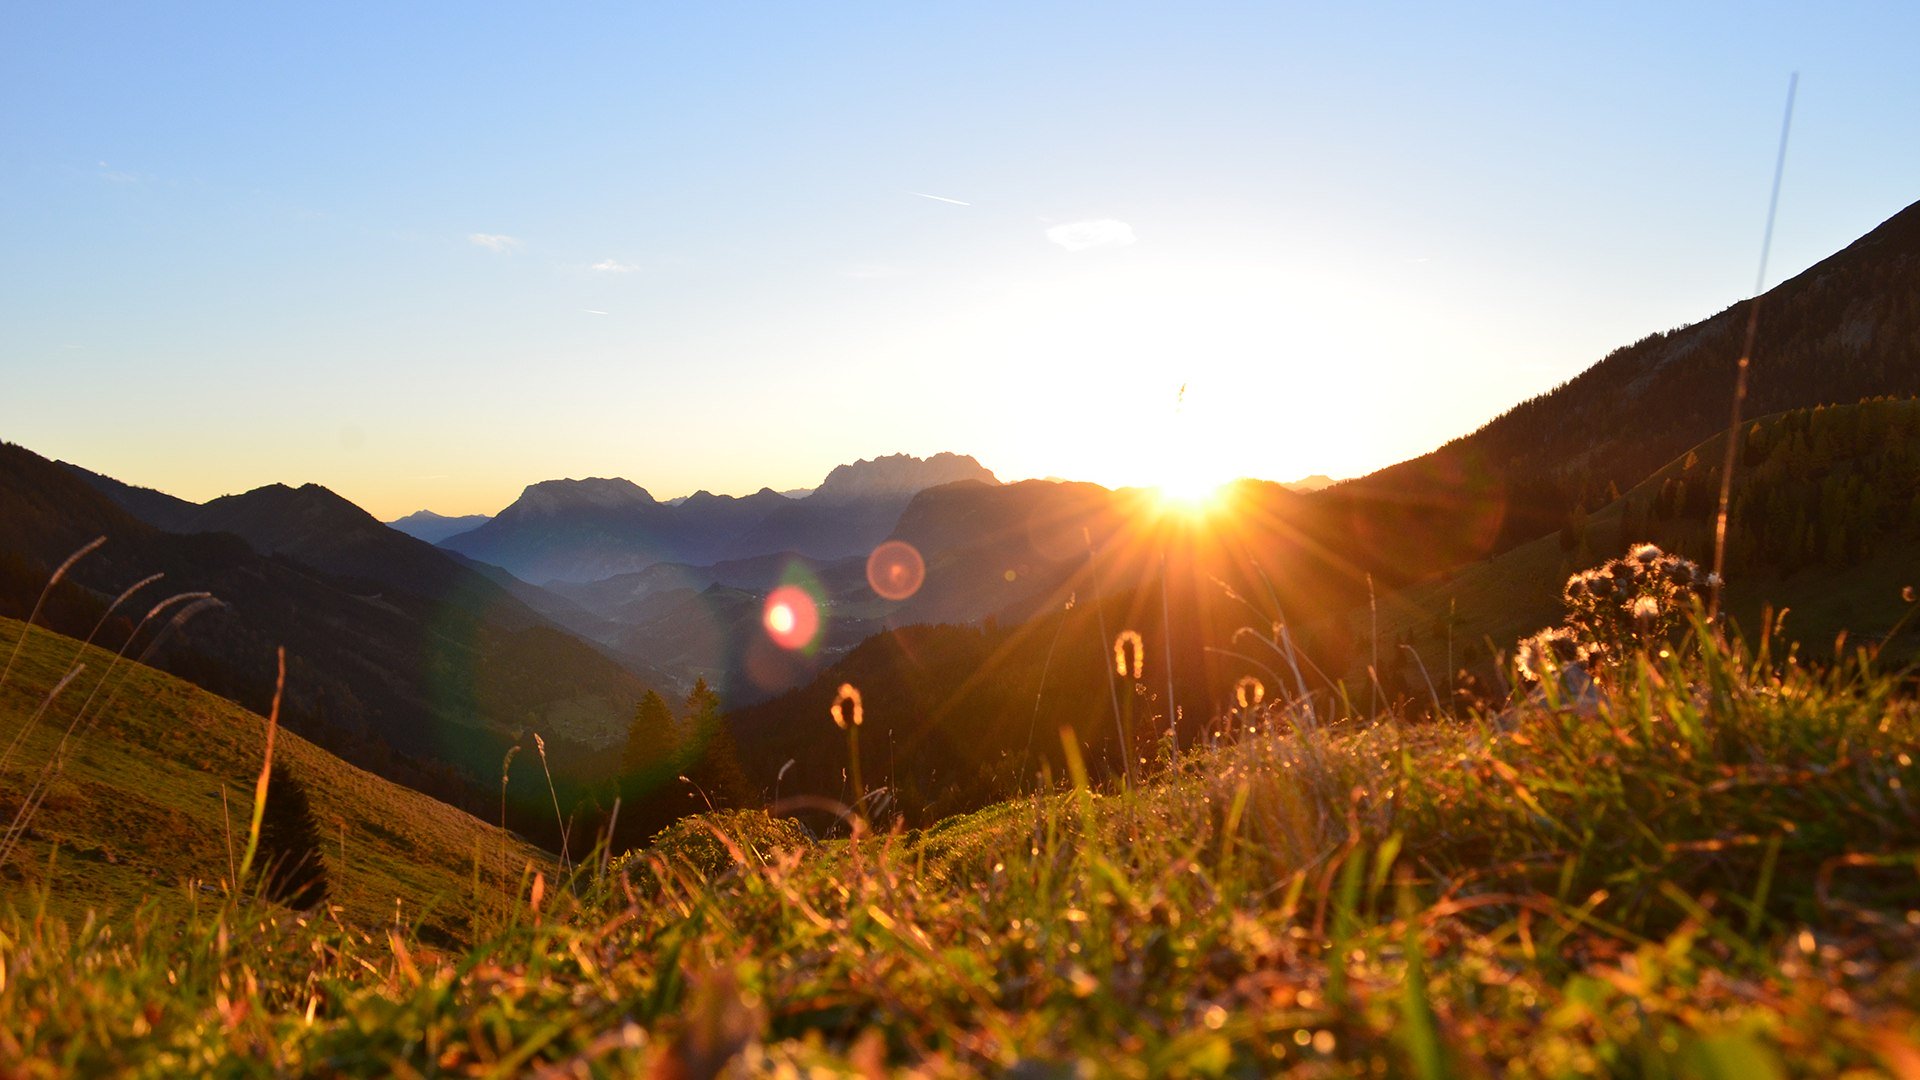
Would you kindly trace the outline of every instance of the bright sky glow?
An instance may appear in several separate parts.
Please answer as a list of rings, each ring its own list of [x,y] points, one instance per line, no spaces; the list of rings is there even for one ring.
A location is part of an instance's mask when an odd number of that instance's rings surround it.
[[[1770,280],[1791,276],[1920,197],[1919,9],[1903,6],[1512,5],[783,6],[13,5],[0,53],[0,438],[196,500],[276,481],[324,483],[378,514],[493,512],[541,478],[622,474],[660,495],[810,486],[837,463],[893,452],[969,452],[1006,479],[1047,476],[1203,489],[1234,476],[1352,475],[1420,453],[1563,381],[1619,345],[1717,311],[1751,285],[1787,75],[1803,77]]]

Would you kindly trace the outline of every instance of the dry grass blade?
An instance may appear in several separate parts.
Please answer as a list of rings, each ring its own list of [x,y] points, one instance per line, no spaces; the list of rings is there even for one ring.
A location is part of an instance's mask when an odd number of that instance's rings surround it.
[[[66,558],[52,573],[43,587],[26,621],[26,627],[30,629],[37,619],[49,595],[69,569],[87,555],[106,543],[106,536],[100,536],[81,547]],[[15,641],[5,668],[0,670],[0,688],[5,685],[11,675],[27,636],[24,628],[21,636]]]
[[[262,767],[257,780],[247,846],[239,867],[238,880],[246,881],[258,851],[269,786],[279,714],[285,686],[286,666],[285,650],[283,646],[276,649],[277,665],[276,685],[265,732]]]

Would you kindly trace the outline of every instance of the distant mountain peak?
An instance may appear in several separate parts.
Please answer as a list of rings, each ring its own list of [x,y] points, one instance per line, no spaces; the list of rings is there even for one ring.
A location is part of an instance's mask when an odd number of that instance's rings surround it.
[[[478,527],[491,519],[491,515],[470,515],[450,516],[423,509],[386,523],[389,527],[431,544],[437,544],[450,537]]]
[[[539,482],[528,486],[508,510],[517,514],[549,514],[571,509],[589,508],[610,510],[658,505],[657,500],[645,489],[627,479],[590,477],[582,479],[558,479]]]
[[[835,467],[808,498],[831,502],[891,495],[910,495],[927,488],[965,480],[976,480],[993,486],[999,483],[997,477],[969,455],[941,452],[924,459],[903,453],[864,459]]]
[[[444,515],[426,509],[422,509],[387,522],[391,526],[397,526],[403,523],[410,524],[430,524],[448,521],[460,520],[462,516]]]

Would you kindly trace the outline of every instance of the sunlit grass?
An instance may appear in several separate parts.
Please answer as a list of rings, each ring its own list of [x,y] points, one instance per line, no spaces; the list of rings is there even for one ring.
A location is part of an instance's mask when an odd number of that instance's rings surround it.
[[[1920,863],[1919,716],[1897,679],[1857,662],[1824,674],[1759,658],[1710,638],[1622,666],[1594,709],[1560,708],[1547,696],[1500,713],[1420,726],[1351,719],[1297,729],[1280,722],[1286,703],[1249,695],[1239,736],[1193,752],[1130,791],[1094,790],[1076,760],[1063,786],[912,833],[817,841],[760,814],[690,819],[601,874],[599,860],[536,903],[523,885],[508,921],[457,950],[428,948],[411,935],[224,900],[187,913],[79,921],[36,917],[30,896],[0,922],[0,1056],[26,1075],[244,1070],[345,1074],[713,1075],[717,1069],[1065,1075],[1077,1059],[1108,1075],[1451,1076],[1898,1074],[1915,1061],[1920,1025],[1920,916],[1912,912]]]

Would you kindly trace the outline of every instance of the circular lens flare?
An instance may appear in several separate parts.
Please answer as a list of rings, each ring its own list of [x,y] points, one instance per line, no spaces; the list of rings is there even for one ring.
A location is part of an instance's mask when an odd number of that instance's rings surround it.
[[[866,565],[867,580],[874,592],[885,599],[897,601],[908,599],[920,589],[925,580],[926,568],[923,556],[910,544],[896,539],[881,543],[871,554]]]
[[[793,585],[783,585],[773,590],[767,597],[763,610],[763,626],[771,640],[781,648],[791,651],[806,649],[818,634],[820,618],[816,603],[804,589]]]

